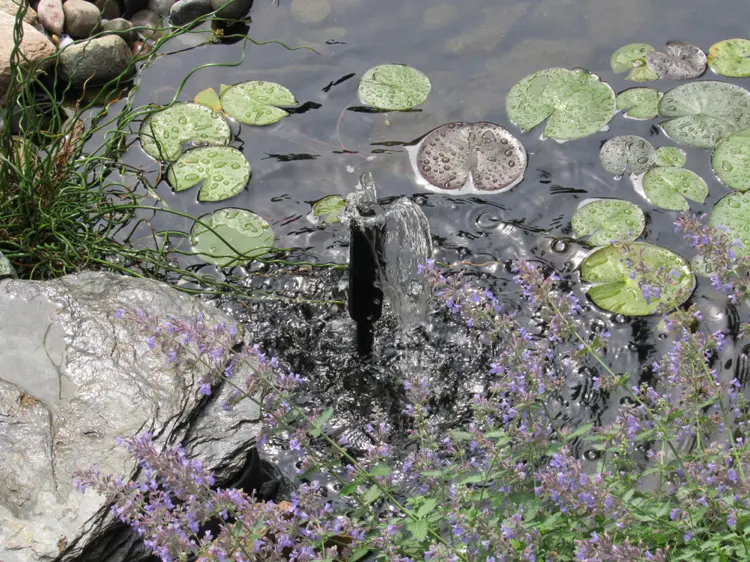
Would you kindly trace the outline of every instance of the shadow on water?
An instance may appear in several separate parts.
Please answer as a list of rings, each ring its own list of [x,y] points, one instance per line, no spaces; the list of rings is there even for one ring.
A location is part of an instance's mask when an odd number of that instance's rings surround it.
[[[503,106],[506,93],[520,78],[534,71],[555,66],[588,68],[619,92],[633,85],[610,71],[608,58],[617,47],[634,41],[658,45],[677,38],[707,48],[719,40],[746,34],[744,22],[732,9],[716,10],[703,1],[599,0],[456,1],[422,0],[325,0],[330,11],[295,13],[289,1],[256,0],[249,32],[256,41],[280,40],[289,45],[307,45],[319,51],[290,51],[278,44],[248,45],[245,61],[237,67],[204,67],[190,78],[178,99],[188,101],[202,89],[254,79],[277,81],[291,89],[300,103],[291,116],[270,127],[235,126],[233,145],[243,151],[254,168],[250,186],[230,202],[234,206],[251,209],[272,223],[279,247],[298,249],[291,256],[317,262],[346,263],[350,233],[346,224],[314,225],[306,219],[312,203],[331,193],[346,197],[362,172],[374,171],[379,188],[378,204],[386,209],[403,196],[421,208],[429,222],[435,254],[440,261],[486,263],[483,267],[467,267],[467,277],[494,289],[510,309],[521,309],[520,297],[506,266],[513,257],[526,257],[556,269],[584,303],[586,299],[576,269],[587,249],[570,240],[570,218],[582,200],[593,197],[615,197],[636,202],[646,211],[647,228],[643,238],[691,258],[691,250],[671,229],[676,214],[652,207],[634,191],[628,179],[616,180],[602,169],[597,158],[601,143],[619,133],[645,136],[656,147],[673,144],[651,124],[615,116],[608,129],[564,145],[541,137],[538,129],[524,135],[509,123]],[[416,342],[401,338],[394,312],[388,303],[375,327],[373,355],[364,359],[357,354],[354,325],[343,305],[277,301],[223,302],[224,308],[245,320],[254,339],[306,377],[308,403],[335,406],[339,431],[351,433],[351,443],[368,438],[361,429],[372,415],[388,417],[399,435],[403,410],[402,371],[412,350],[417,349],[437,405],[434,423],[450,426],[465,417],[471,396],[485,387],[492,350],[478,345],[470,332],[433,303],[428,317],[433,329],[420,331]],[[424,192],[416,183],[405,148],[447,121],[482,121],[504,124],[522,141],[530,155],[525,180],[505,194],[460,197]],[[671,345],[655,317],[634,320],[588,306],[583,327],[590,334],[607,329],[613,336],[605,358],[617,373],[632,373],[634,384],[651,376],[649,365]],[[357,91],[358,78],[373,65],[392,62],[409,64],[429,75],[433,90],[419,111],[400,113],[360,112]],[[346,301],[346,273],[337,270],[303,269],[255,264],[248,269],[247,289],[274,291],[291,299]],[[159,59],[143,73],[135,105],[170,102],[183,78],[198,65],[241,60],[241,44],[205,45]],[[572,375],[556,409],[561,419],[570,426],[591,419],[607,424],[623,395],[603,396],[592,390],[595,365],[584,365]],[[125,157],[126,163],[143,169],[164,205],[196,217],[223,207],[222,203],[199,203],[195,191],[176,194],[160,176],[161,168],[134,144]],[[740,315],[700,279],[691,301],[703,312],[707,326],[736,336]],[[728,190],[713,177],[707,152],[688,148],[688,167],[707,180],[711,192],[704,205],[691,204],[692,212],[707,212]],[[716,364],[722,376],[749,379],[748,350],[729,346]],[[190,220],[157,214],[140,234],[149,244],[150,229],[189,231]],[[167,48],[175,50],[198,43],[190,36]],[[675,85],[664,81],[650,84],[664,91]],[[200,261],[187,259],[187,265],[202,267]]]

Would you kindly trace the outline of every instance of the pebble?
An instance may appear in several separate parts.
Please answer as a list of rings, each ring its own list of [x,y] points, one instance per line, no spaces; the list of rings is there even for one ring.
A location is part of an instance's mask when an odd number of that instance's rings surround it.
[[[176,0],[149,0],[148,7],[149,10],[161,16],[165,16],[169,15],[170,11]]]
[[[134,28],[142,28],[135,30],[145,39],[150,39],[155,40],[159,38],[163,35],[163,31],[156,31],[162,27],[162,18],[157,14],[149,10],[141,10],[133,15],[130,21]]]
[[[215,17],[230,19],[241,19],[245,17],[252,7],[253,0],[211,0],[212,10],[219,10]]]
[[[93,4],[84,0],[67,0],[63,6],[65,21],[65,32],[75,38],[87,38],[95,31],[99,24],[101,17],[99,9]]]
[[[96,7],[100,10],[102,18],[110,20],[120,18],[122,14],[122,11],[119,0],[88,0],[93,2]]]
[[[169,14],[170,24],[173,26],[183,26],[213,11],[211,0],[180,0],[174,3],[170,10]]]
[[[118,35],[124,39],[131,47],[138,39],[138,33],[132,29],[132,24],[128,21],[122,18],[116,18],[103,23],[101,28],[103,32],[106,32],[106,35]]]
[[[38,17],[40,22],[45,29],[58,36],[63,34],[64,28],[64,19],[65,19],[62,0],[40,0],[37,6]]]
[[[70,46],[60,53],[59,65],[61,78],[65,79],[74,87],[81,87],[86,83],[91,86],[103,84],[117,77],[130,68],[131,72],[134,70],[131,64],[132,56],[131,49],[123,38],[115,35],[109,35],[80,42]]]

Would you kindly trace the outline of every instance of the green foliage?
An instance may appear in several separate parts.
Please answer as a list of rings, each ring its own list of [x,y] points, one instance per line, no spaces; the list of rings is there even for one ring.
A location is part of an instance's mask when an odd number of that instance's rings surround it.
[[[297,103],[292,92],[280,84],[264,81],[247,81],[222,90],[220,97],[221,104],[225,112],[231,117],[242,123],[249,125],[270,125],[289,115],[283,108],[291,107]]]
[[[274,235],[271,227],[264,219],[248,210],[233,208],[225,208],[218,211],[201,216],[195,223],[190,234],[191,241],[195,250],[205,261],[224,267],[243,265],[258,257],[266,254],[272,249],[274,242]]]
[[[681,211],[689,211],[689,205],[686,199],[703,203],[708,194],[708,186],[702,178],[690,170],[676,167],[656,167],[647,171],[643,178],[643,190],[650,201],[655,205],[668,210]]]
[[[430,80],[421,72],[409,66],[393,64],[386,64],[373,67],[364,74],[360,82],[358,90],[360,101],[364,104],[381,110],[408,110],[424,103],[431,90]]]
[[[747,191],[750,187],[750,129],[745,129],[724,138],[717,144],[712,156],[712,166],[717,177],[729,187],[738,191]]]
[[[628,89],[618,94],[616,99],[617,109],[624,111],[624,115],[634,119],[645,120],[652,119],[658,116],[658,104],[663,94],[652,88],[637,87]]]
[[[656,150],[656,156],[655,165],[662,167],[683,167],[687,161],[687,157],[684,151],[676,147],[661,147]]]
[[[741,245],[734,248],[734,252],[738,255],[750,256],[750,192],[739,192],[727,195],[716,203],[711,213],[709,221],[710,226],[725,228],[729,239],[738,241]]]
[[[602,246],[615,242],[626,242],[636,240],[641,234],[645,226],[645,218],[643,213],[637,205],[627,201],[602,199],[592,201],[579,207],[571,220],[571,224],[576,236],[580,238],[587,237],[587,242],[595,246]]]
[[[632,135],[621,135],[608,140],[602,147],[600,151],[600,162],[605,169],[616,176],[621,176],[628,172],[638,175],[642,174],[654,165],[656,158],[656,153],[652,145],[643,138]]]
[[[342,197],[337,195],[329,195],[315,202],[312,207],[311,218],[316,221],[322,221],[325,223],[335,223],[340,221],[340,213],[344,210],[346,203]]]
[[[187,151],[174,163],[169,167],[168,180],[175,191],[184,191],[201,183],[198,199],[202,202],[221,201],[233,197],[245,188],[250,178],[251,172],[251,166],[243,154],[239,150],[229,147],[201,147]]]
[[[646,59],[648,53],[655,51],[654,47],[650,45],[642,43],[633,43],[621,47],[615,51],[611,57],[610,62],[612,70],[616,73],[629,72],[628,77],[629,80],[640,82],[650,81],[658,79],[658,75],[647,66]]]
[[[711,46],[708,56],[708,63],[712,70],[717,74],[730,77],[746,77],[750,76],[750,40],[740,38],[721,41]]]

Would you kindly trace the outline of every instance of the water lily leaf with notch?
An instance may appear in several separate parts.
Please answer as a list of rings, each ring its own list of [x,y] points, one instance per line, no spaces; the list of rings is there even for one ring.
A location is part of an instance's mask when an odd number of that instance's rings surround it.
[[[633,203],[622,200],[599,199],[586,203],[579,207],[571,219],[571,224],[577,238],[588,236],[588,242],[595,246],[607,245],[613,242],[628,242],[633,241],[639,237],[645,227],[645,217],[641,209]]]
[[[648,53],[656,50],[653,46],[642,43],[633,43],[621,47],[615,51],[611,57],[610,62],[612,70],[616,73],[620,73],[630,71],[627,79],[640,82],[649,81],[658,79],[658,75],[648,68],[646,62],[646,57]]]
[[[683,167],[686,163],[687,158],[684,151],[676,147],[671,147],[661,147],[656,150],[656,160],[655,162],[656,166],[665,167]]]
[[[251,167],[243,153],[232,147],[202,147],[186,151],[170,168],[168,172],[168,181],[176,192],[186,190],[202,182],[198,198],[202,202],[211,202],[220,201],[233,197],[243,190],[250,179]]]
[[[647,171],[643,178],[643,191],[651,203],[664,209],[678,211],[689,211],[689,205],[686,198],[702,204],[709,193],[706,182],[699,176],[692,171],[677,167],[656,167]]]
[[[726,235],[733,241],[738,241],[742,246],[735,246],[733,250],[736,256],[750,256],[750,192],[737,192],[725,196],[715,204],[709,219],[709,225],[716,227],[722,227],[726,229]]]
[[[595,284],[586,293],[596,305],[608,311],[629,316],[644,316],[671,309],[684,303],[690,296],[695,287],[695,277],[687,261],[680,256],[664,248],[646,243],[628,242],[604,247],[594,252],[584,260],[581,266],[581,280]],[[655,286],[657,280],[669,279],[657,287],[660,291],[660,297],[651,297],[649,303],[643,294],[643,284]],[[647,279],[630,267],[629,263],[644,263],[651,274]]]
[[[431,90],[431,85],[427,76],[420,71],[406,65],[390,64],[374,66],[364,74],[359,84],[358,90],[360,101],[364,104],[382,110],[406,110],[411,109],[424,102]]]
[[[311,218],[316,221],[322,221],[329,224],[339,222],[340,220],[339,216],[346,206],[346,201],[341,197],[337,195],[329,195],[315,202],[312,207]]]
[[[647,53],[646,58],[648,68],[654,72],[661,78],[675,80],[684,80],[696,78],[704,73],[706,69],[707,58],[703,50],[693,45],[679,41],[671,41],[666,44],[665,53],[654,51]]]
[[[206,261],[222,267],[226,267],[244,264],[269,252],[274,243],[274,235],[271,227],[263,218],[248,210],[236,208],[226,208],[201,216],[192,228],[190,235],[193,248]]]
[[[679,86],[664,94],[659,104],[659,113],[670,120],[660,123],[661,127],[669,137],[677,142],[700,148],[713,148],[720,139],[740,130],[750,127],[750,92],[736,85],[715,81],[700,81]]]
[[[750,76],[750,40],[738,38],[721,41],[715,44],[709,49],[708,60],[708,64],[714,72],[720,75],[731,77],[746,77]]]
[[[645,120],[652,119],[658,116],[658,104],[663,94],[652,88],[637,87],[625,90],[617,95],[616,100],[617,110],[624,110],[624,115],[634,119]]]
[[[437,128],[428,134],[420,143],[417,150],[416,160],[418,173],[432,186],[440,190],[456,191],[465,188],[469,191],[471,187],[479,191],[497,191],[510,189],[519,183],[523,178],[527,163],[527,155],[523,146],[509,131],[498,125],[485,122],[473,123],[457,122],[447,124]]]
[[[219,96],[213,88],[208,88],[203,90],[196,95],[194,99],[194,102],[211,108],[217,111],[221,111],[222,109],[221,102]]]
[[[712,156],[712,165],[715,173],[719,179],[729,187],[738,191],[745,191],[750,189],[750,129],[745,129],[723,139],[717,144]]]
[[[528,131],[549,117],[544,133],[546,137],[562,140],[571,140],[581,138],[597,132],[609,122],[616,112],[615,94],[607,84],[600,81],[598,77],[582,69],[569,70],[561,68],[553,68],[536,72],[525,77],[510,90],[506,100],[506,108],[509,118],[524,131]]]
[[[617,176],[621,176],[629,171],[637,175],[642,174],[654,165],[656,153],[652,145],[646,140],[640,137],[632,135],[621,135],[608,140],[602,147],[600,151],[600,160],[604,169]]]
[[[289,113],[281,108],[294,106],[297,102],[290,90],[280,84],[264,81],[247,81],[230,87],[222,91],[220,100],[226,114],[238,121],[248,125],[270,125],[289,115]]]
[[[162,159],[168,161],[175,161],[183,151],[183,144],[190,142],[219,146],[228,144],[231,136],[229,126],[218,112],[208,107],[195,103],[177,103],[165,109],[151,114],[143,121],[139,133],[141,145],[144,151],[155,159]]]

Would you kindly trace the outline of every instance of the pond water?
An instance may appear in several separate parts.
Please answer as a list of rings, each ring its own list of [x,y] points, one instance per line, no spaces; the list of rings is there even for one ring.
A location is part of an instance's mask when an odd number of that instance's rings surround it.
[[[200,46],[160,58],[142,73],[135,105],[168,103],[187,74],[197,66],[241,61],[236,67],[216,66],[201,68],[186,81],[178,100],[189,101],[202,89],[251,80],[271,80],[293,91],[303,110],[269,127],[239,127],[233,145],[243,151],[252,165],[252,179],[246,191],[225,203],[198,203],[196,190],[174,194],[165,180],[158,183],[157,192],[171,208],[196,217],[228,205],[250,209],[272,223],[278,247],[297,248],[290,259],[346,263],[349,231],[343,224],[316,226],[306,219],[313,202],[332,193],[343,196],[352,191],[361,172],[372,171],[384,205],[403,195],[418,203],[429,220],[438,261],[488,263],[470,274],[496,287],[512,305],[519,299],[506,264],[514,256],[541,260],[561,272],[585,301],[575,270],[585,249],[564,239],[571,236],[570,219],[582,200],[593,197],[615,197],[637,203],[647,215],[643,241],[662,245],[690,259],[691,250],[672,229],[676,213],[656,208],[636,193],[629,179],[615,180],[599,163],[599,147],[618,133],[645,136],[655,147],[675,145],[654,126],[658,121],[635,121],[616,114],[608,129],[566,144],[540,138],[540,128],[524,135],[508,121],[504,100],[510,88],[528,73],[551,67],[585,67],[619,92],[634,85],[610,70],[611,52],[626,43],[645,42],[660,48],[667,40],[685,40],[706,50],[717,41],[747,34],[742,3],[727,1],[721,9],[699,0],[531,0],[527,1],[467,0],[448,2],[433,0],[255,0],[249,34],[257,42],[275,40],[316,49],[290,51],[278,44],[225,44]],[[444,327],[422,336],[417,344],[397,340],[393,316],[386,315],[377,328],[375,358],[361,361],[354,352],[352,325],[342,305],[314,305],[275,301],[245,305],[225,301],[226,308],[245,317],[252,335],[314,381],[309,400],[332,402],[340,411],[342,427],[361,425],[369,414],[380,410],[397,419],[400,408],[399,368],[422,368],[430,374],[434,391],[445,399],[446,410],[459,417],[471,393],[482,387],[489,353],[471,344],[469,336],[437,312],[431,317]],[[524,180],[508,192],[492,195],[452,196],[427,192],[417,184],[405,149],[437,126],[452,121],[490,121],[507,127],[526,147],[530,159]],[[382,113],[346,111],[360,105],[356,90],[361,75],[373,65],[402,62],[423,71],[432,81],[432,93],[417,111]],[[656,317],[622,319],[591,306],[583,326],[613,332],[608,358],[616,371],[648,376],[646,366],[664,351]],[[285,273],[285,268],[255,267],[262,275],[247,281],[250,288],[278,291],[291,298],[344,300],[344,273],[335,270]],[[570,384],[569,395],[560,399],[560,412],[572,423],[604,415],[607,403],[616,405],[619,395],[603,401],[590,393],[591,372],[583,370]],[[703,311],[710,329],[736,330],[740,315],[701,278],[692,299]],[[707,181],[710,193],[704,204],[691,203],[691,212],[706,212],[729,191],[712,174],[709,151],[685,147],[687,166]],[[155,183],[160,169],[134,142],[124,161],[147,171],[145,177]],[[192,222],[159,213],[150,224],[156,229],[189,230]],[[718,365],[724,377],[734,377],[737,351],[729,345]],[[179,51],[206,40],[205,34],[186,36],[167,44],[166,51]],[[661,81],[647,84],[664,92],[680,83]],[[733,81],[747,88],[748,79]]]

